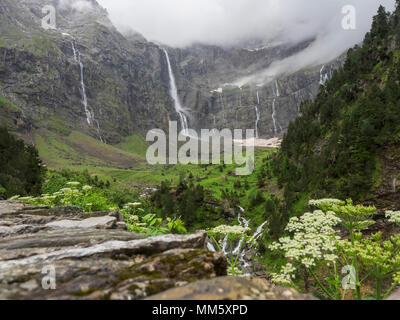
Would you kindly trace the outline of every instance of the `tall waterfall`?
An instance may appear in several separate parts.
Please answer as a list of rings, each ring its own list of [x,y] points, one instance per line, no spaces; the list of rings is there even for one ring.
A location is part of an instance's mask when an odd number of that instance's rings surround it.
[[[167,50],[163,49],[164,52],[166,57],[168,66],[170,82],[170,95],[174,102],[176,112],[178,113],[180,120],[181,127],[184,135],[188,136],[189,134],[188,130],[189,130],[188,122],[187,117],[179,99],[176,83],[169,57]]]
[[[274,128],[274,132],[276,136],[278,133],[278,125],[281,133],[283,130],[281,126],[278,122],[276,118],[276,98],[280,97],[280,95],[278,83],[279,82],[275,81],[275,89],[274,93],[275,97],[273,100],[272,109],[272,116]]]
[[[76,44],[76,40],[72,40],[72,47],[75,61],[79,64],[80,68],[81,91],[82,97],[82,103],[83,103],[87,121],[89,125],[93,125],[93,117],[94,119],[92,112],[89,110],[87,97],[85,84],[84,81],[84,69],[83,64],[81,60],[81,56]]]
[[[323,73],[324,69],[325,71],[325,66],[324,64],[320,70],[320,85],[324,85],[326,82],[327,81],[328,81],[330,77],[330,73],[332,72],[328,71],[328,73]]]
[[[74,59],[78,64],[80,68],[80,82],[81,86],[82,102],[86,116],[87,123],[92,126],[95,126],[101,142],[106,143],[102,136],[99,123],[95,118],[93,112],[88,105],[88,101],[87,97],[86,88],[84,81],[84,67],[81,59],[81,55],[77,45],[77,43],[74,37],[67,33],[63,33],[63,35],[72,38],[72,41],[71,41]]]
[[[260,104],[259,92],[257,90],[257,105],[255,107],[256,116],[255,129],[255,134],[257,140],[259,137],[258,123],[259,123],[261,116],[258,107]]]
[[[223,95],[221,91],[219,95],[220,96],[220,100],[223,111],[223,120],[225,124],[226,115],[225,114],[225,106],[223,98]]]

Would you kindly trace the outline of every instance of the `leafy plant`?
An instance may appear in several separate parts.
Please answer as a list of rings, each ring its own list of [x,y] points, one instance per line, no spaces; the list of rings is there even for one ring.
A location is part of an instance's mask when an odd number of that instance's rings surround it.
[[[380,233],[365,238],[361,232],[373,224],[371,216],[375,211],[375,207],[366,207],[359,205],[353,205],[351,200],[343,201],[332,199],[323,199],[310,201],[310,205],[322,209],[304,215],[299,218],[292,218],[287,226],[286,231],[289,235],[270,245],[270,250],[286,257],[286,265],[277,273],[272,273],[272,281],[284,285],[289,285],[298,288],[299,279],[308,284],[308,277],[312,277],[315,287],[319,288],[325,298],[336,300],[345,299],[348,290],[352,290],[356,299],[365,299],[362,288],[372,281],[376,283],[373,298],[378,300],[385,299],[400,282],[400,236],[395,236],[384,242]],[[341,280],[340,267],[344,267],[345,271],[351,271],[350,283]],[[342,239],[338,234],[337,226],[340,226],[348,231],[350,239]],[[383,284],[391,279],[392,283],[386,291],[383,290]],[[386,213],[395,222],[398,215],[392,212]]]
[[[229,266],[229,273],[234,276],[242,273],[239,269],[240,263],[239,259],[241,255],[243,249],[246,244],[251,238],[246,234],[251,229],[239,226],[233,226],[221,225],[217,227],[207,231],[208,236],[212,239],[218,251],[225,253],[227,255]],[[234,242],[239,242],[235,248],[234,246]]]

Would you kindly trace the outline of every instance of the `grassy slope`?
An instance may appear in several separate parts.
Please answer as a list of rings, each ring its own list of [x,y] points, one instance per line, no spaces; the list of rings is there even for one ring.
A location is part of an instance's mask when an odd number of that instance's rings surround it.
[[[162,181],[168,180],[173,185],[177,185],[181,177],[186,178],[192,173],[195,182],[205,187],[215,199],[222,200],[222,190],[234,191],[239,194],[240,203],[244,208],[248,207],[248,198],[259,189],[257,185],[257,174],[261,167],[264,158],[273,151],[262,149],[256,150],[255,159],[255,171],[252,175],[245,177],[237,177],[231,173],[235,171],[236,165],[228,165],[224,168],[215,165],[206,167],[195,165],[148,165],[145,159],[147,144],[143,137],[136,135],[128,137],[120,144],[116,146],[106,145],[80,132],[71,131],[66,135],[64,129],[54,125],[52,131],[44,129],[38,130],[35,135],[35,141],[41,157],[50,168],[57,169],[67,168],[82,171],[86,169],[92,174],[114,179],[120,183],[132,187],[158,186]],[[276,182],[271,180],[262,191],[269,193],[279,193]],[[257,212],[263,209],[254,208],[251,215],[255,218],[254,224],[262,223],[262,216]],[[238,180],[242,184],[238,189],[234,185]],[[249,186],[247,190],[244,186],[246,180]]]

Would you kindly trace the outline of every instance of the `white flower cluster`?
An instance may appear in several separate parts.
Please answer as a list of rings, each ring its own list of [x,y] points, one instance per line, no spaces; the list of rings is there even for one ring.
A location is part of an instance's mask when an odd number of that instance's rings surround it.
[[[80,182],[68,182],[67,185],[72,186],[79,186],[80,184]]]
[[[280,273],[274,273],[271,275],[272,277],[271,281],[276,284],[286,286],[290,286],[292,283],[292,279],[296,278],[295,277],[294,273],[296,269],[291,263],[287,263],[286,265],[281,268]]]
[[[309,269],[315,266],[319,262],[323,262],[329,264],[334,263],[337,259],[336,250],[337,252],[337,241],[341,238],[336,235],[336,231],[332,229],[342,221],[331,211],[326,213],[320,210],[312,213],[307,213],[299,218],[292,218],[287,226],[286,231],[293,233],[293,237],[285,237],[269,246],[272,251],[283,251],[286,258],[292,263],[296,263]],[[281,280],[289,281],[295,269],[291,263],[281,270],[280,274],[274,274],[272,280],[280,284],[285,284]]]
[[[213,234],[228,235],[226,234],[235,235],[242,235],[250,231],[250,228],[247,227],[237,226],[219,225],[221,226],[216,227],[209,231]]]
[[[396,223],[396,224],[400,225],[400,211],[395,211],[397,212],[391,211],[386,211],[386,218],[388,218],[390,222]]]
[[[126,209],[133,208],[141,206],[141,203],[140,202],[136,202],[134,203],[128,203],[124,205],[125,210]]]
[[[338,205],[345,205],[345,202],[341,200],[335,199],[321,199],[317,200],[311,200],[309,201],[309,205],[317,208],[323,208],[327,206]]]
[[[88,191],[92,190],[92,187],[88,185],[86,185],[82,187],[83,192],[84,191]]]

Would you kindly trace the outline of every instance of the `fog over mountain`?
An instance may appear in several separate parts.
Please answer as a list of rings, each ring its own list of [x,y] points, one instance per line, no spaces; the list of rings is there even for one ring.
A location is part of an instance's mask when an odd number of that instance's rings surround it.
[[[294,71],[309,65],[315,65],[327,62],[341,54],[348,48],[362,41],[363,37],[370,27],[373,15],[381,4],[391,11],[394,7],[395,0],[311,0],[305,1],[289,0],[156,0],[98,0],[107,9],[114,24],[122,31],[133,29],[144,35],[147,39],[175,47],[184,47],[196,43],[224,46],[245,46],[251,41],[260,41],[264,44],[269,43],[281,43],[298,42],[308,39],[316,38],[312,45],[297,55],[276,63],[266,70],[242,79],[238,79],[236,83],[240,85],[251,82],[265,82],[276,75]],[[353,5],[356,10],[356,30],[343,30],[342,25],[343,15],[342,8],[347,5]]]
[[[257,38],[272,40],[297,41],[316,36],[339,40],[335,44],[339,50],[344,49],[362,40],[363,36],[369,29],[372,17],[381,3],[389,10],[393,10],[395,0],[309,0],[305,1],[293,0],[99,0],[100,4],[107,8],[114,23],[121,29],[129,27],[143,34],[146,38],[172,46],[179,47],[186,46],[196,42],[219,45],[234,45],[242,41]],[[357,11],[357,30],[344,33],[341,27],[342,9],[346,5],[353,5]]]

